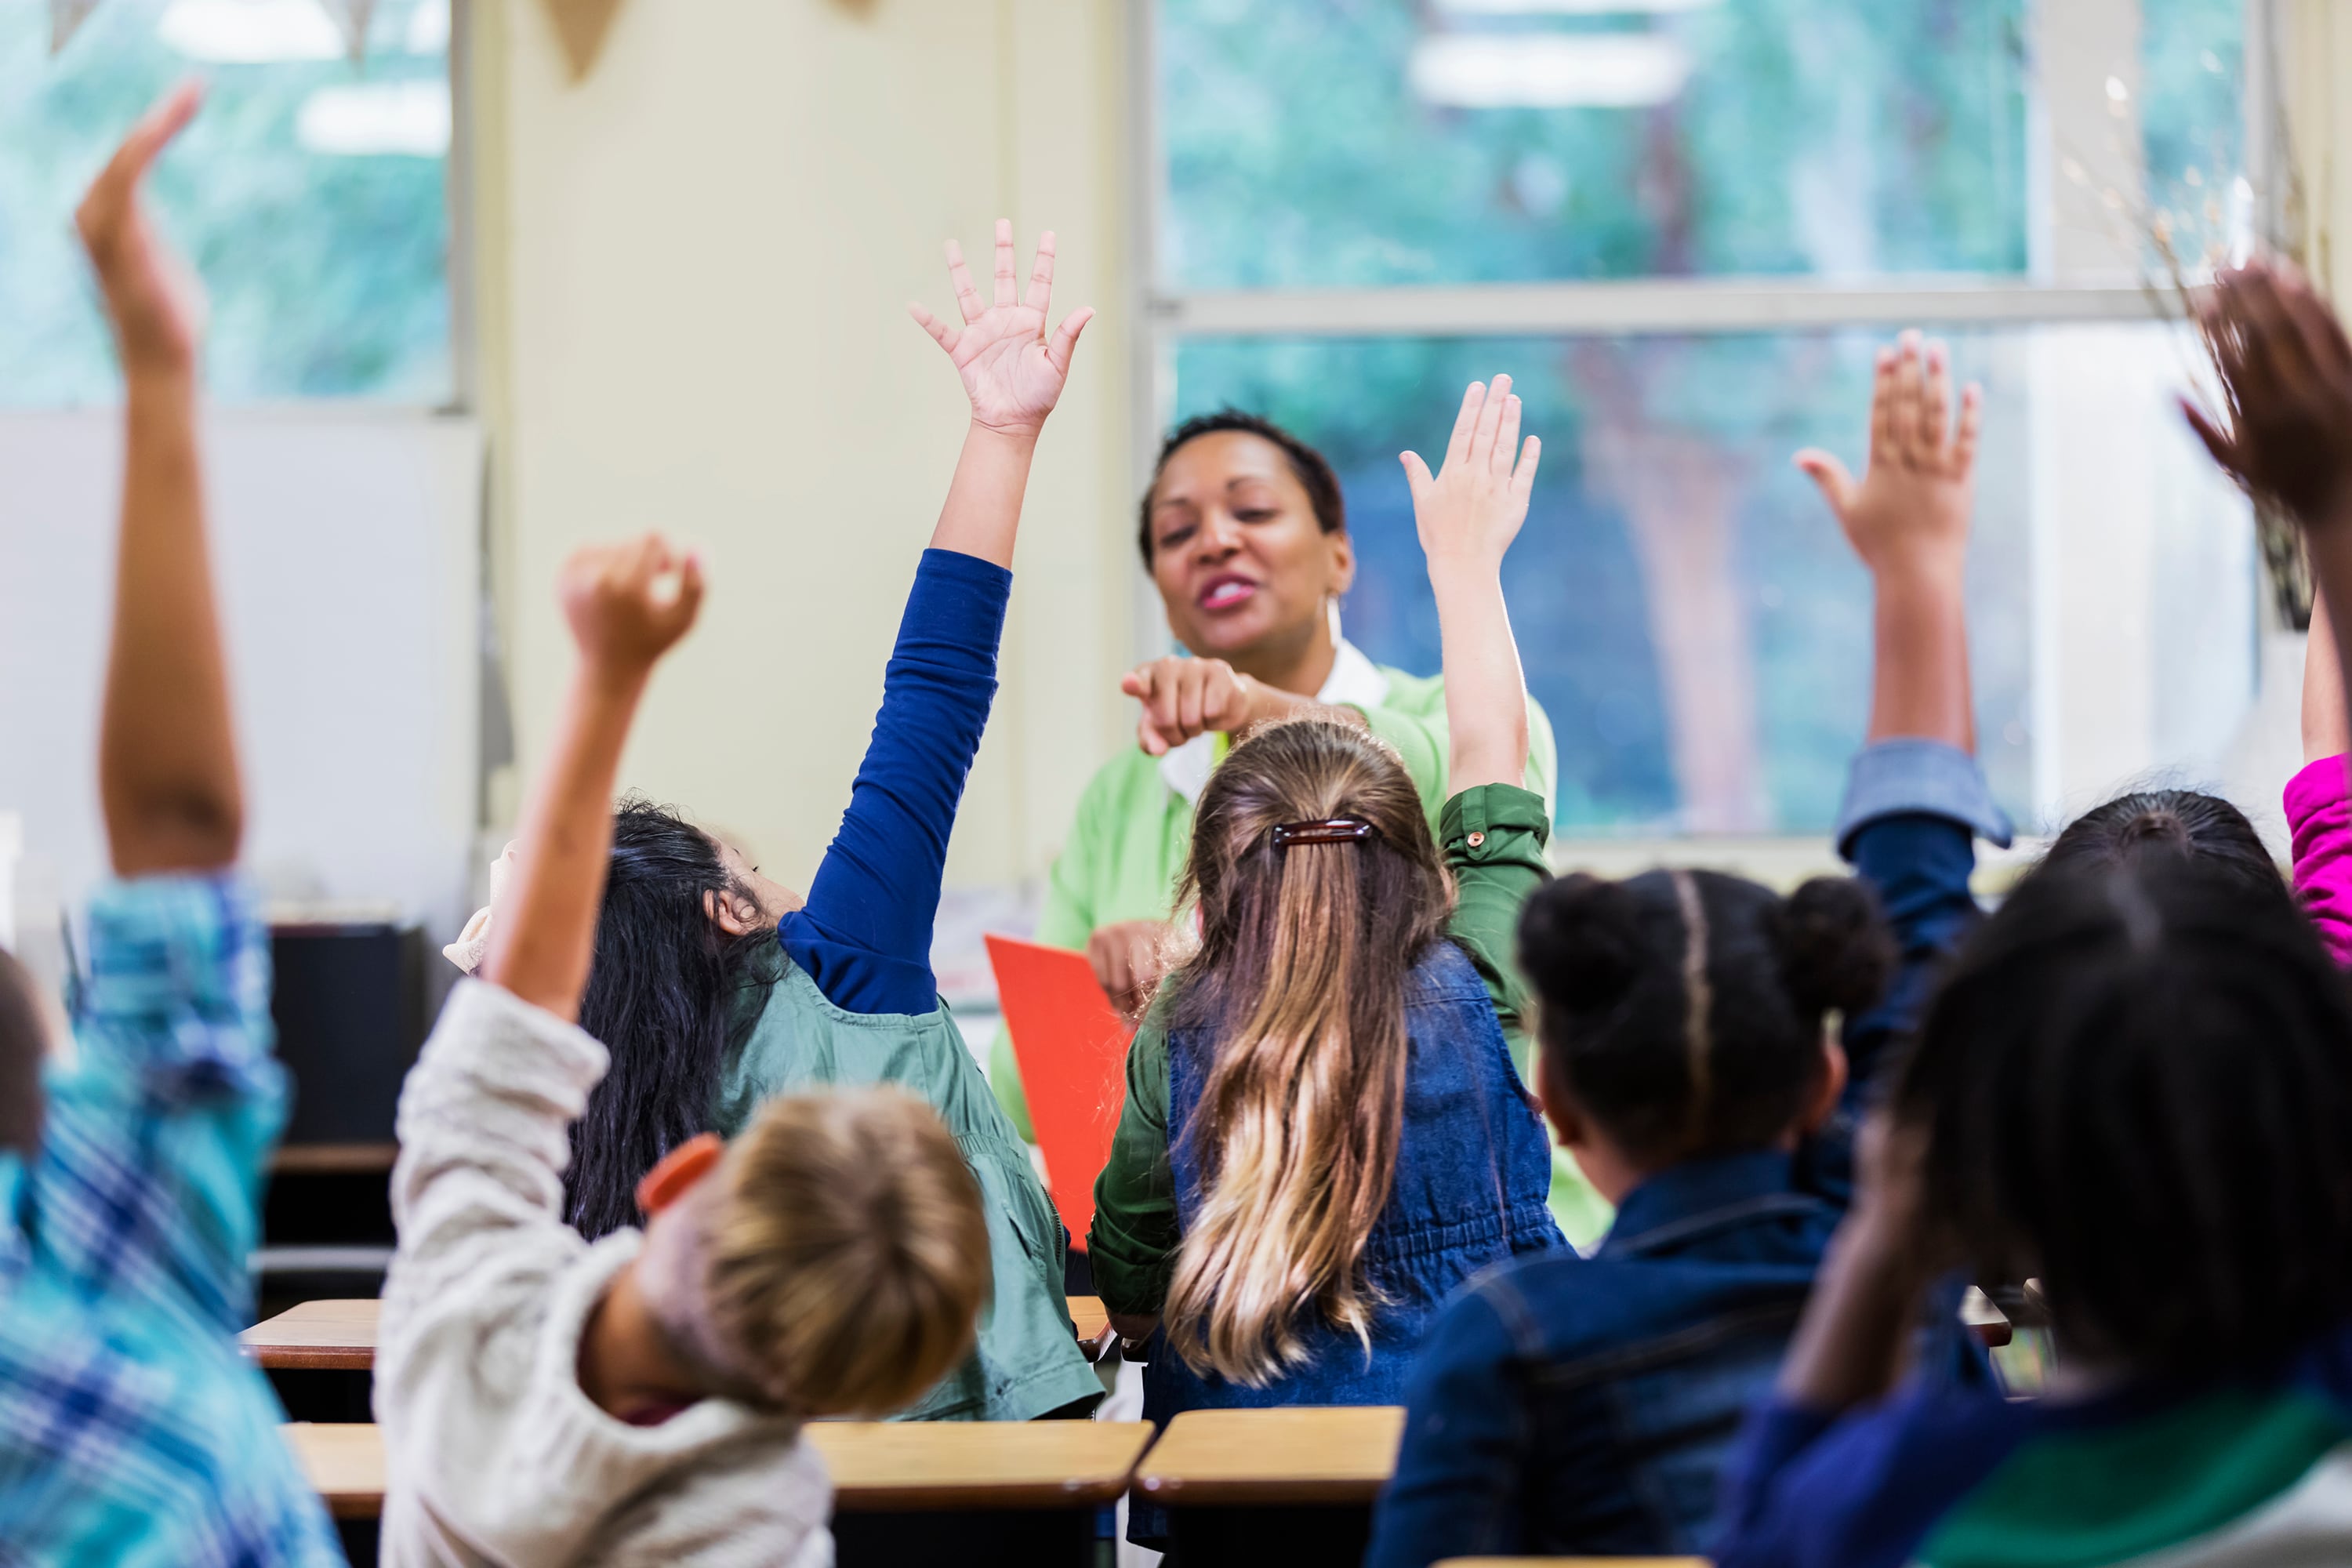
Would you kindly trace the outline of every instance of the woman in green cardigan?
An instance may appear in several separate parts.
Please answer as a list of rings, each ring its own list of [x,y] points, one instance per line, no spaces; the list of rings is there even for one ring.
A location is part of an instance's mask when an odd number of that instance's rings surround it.
[[[1036,940],[1087,952],[1106,994],[1128,1015],[1139,1014],[1167,965],[1174,888],[1190,844],[1193,803],[1234,735],[1263,721],[1333,707],[1349,709],[1399,752],[1433,822],[1447,796],[1444,681],[1377,665],[1339,634],[1338,605],[1356,569],[1339,479],[1321,454],[1271,421],[1230,410],[1189,420],[1165,440],[1140,509],[1139,548],[1163,601],[1171,634],[1191,654],[1157,659],[1125,675],[1121,687],[1143,704],[1137,742],[1106,763],[1088,784],[1050,878]],[[1564,1158],[1554,1205],[1570,1237],[1600,1234],[1606,1214]],[[1558,755],[1547,715],[1529,699],[1527,786],[1552,804]],[[1017,1127],[1030,1134],[1026,1103],[1008,1036],[999,1033],[991,1058],[991,1084]]]

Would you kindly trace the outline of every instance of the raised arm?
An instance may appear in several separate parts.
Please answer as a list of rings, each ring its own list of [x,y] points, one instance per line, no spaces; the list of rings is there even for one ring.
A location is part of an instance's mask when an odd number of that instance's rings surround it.
[[[2337,606],[2352,605],[2352,347],[2333,310],[2292,268],[2258,263],[2222,277],[2201,305],[2200,323],[2224,394],[2225,408],[2211,414],[2184,400],[2183,410],[2218,463],[2254,497],[2284,510],[2302,529],[2322,602]],[[2346,643],[2331,637],[2336,662],[2334,694],[2340,704],[2345,689]],[[2305,734],[2334,742],[2345,730],[2314,721],[2306,702]],[[2315,634],[2310,653],[2324,658],[2323,638]]]
[[[1897,738],[1928,739],[1973,752],[1975,740],[1965,620],[1964,584],[1981,394],[1972,384],[1960,395],[1957,423],[1952,418],[1952,387],[1947,346],[1910,331],[1878,354],[1867,467],[1858,482],[1835,457],[1815,448],[1799,453],[1794,461],[1814,480],[1873,580],[1874,605],[1874,689],[1867,738],[1873,742]]]
[[[105,302],[126,384],[125,460],[112,637],[104,690],[100,752],[100,792],[115,871],[122,877],[218,868],[235,862],[242,838],[243,804],[226,671],[207,552],[196,422],[198,345],[205,308],[194,281],[166,249],[142,201],[141,185],[150,166],[198,109],[201,90],[190,82],[171,92],[139,121],[84,197],[76,219]]]
[[[1042,233],[1026,291],[1017,294],[1016,257],[1009,219],[996,224],[993,302],[982,304],[959,245],[950,239],[945,247],[963,326],[951,329],[919,304],[909,303],[908,311],[949,353],[971,400],[971,421],[950,489],[930,542],[933,548],[971,555],[1010,569],[1029,467],[1036,441],[1066,384],[1077,340],[1095,311],[1088,306],[1073,311],[1049,339],[1047,333],[1055,256],[1055,237],[1051,230]]]
[[[566,1022],[575,1021],[588,973],[611,843],[613,798],[621,752],[652,668],[694,623],[704,587],[698,558],[675,552],[659,535],[650,534],[632,542],[583,549],[565,563],[558,591],[579,652],[548,757],[523,813],[512,899],[492,928],[482,977]]]
[[[1051,232],[1043,236],[1025,295],[1018,293],[1010,224],[996,226],[994,302],[983,306],[958,247],[948,245],[950,267],[964,324],[951,330],[917,304],[908,310],[947,352],[967,390],[972,415],[948,498],[909,598],[886,678],[883,705],[842,824],[809,889],[808,903],[779,924],[784,949],[835,1005],[857,1013],[928,1013],[938,1004],[929,955],[949,837],[992,698],[1015,535],[1035,442],[1065,384],[1076,341],[1092,311],[1076,310],[1047,338],[1055,251]]]
[[[1438,608],[1450,737],[1448,789],[1455,795],[1483,784],[1523,782],[1528,747],[1527,694],[1500,581],[1501,562],[1526,517],[1541,449],[1538,437],[1520,442],[1521,405],[1506,375],[1497,375],[1491,389],[1475,382],[1467,388],[1441,470],[1434,478],[1416,452],[1401,454],[1414,501],[1417,526]]]

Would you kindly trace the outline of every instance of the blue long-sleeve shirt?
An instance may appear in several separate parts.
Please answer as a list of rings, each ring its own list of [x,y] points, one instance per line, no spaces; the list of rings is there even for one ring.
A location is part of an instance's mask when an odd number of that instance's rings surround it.
[[[811,885],[805,908],[786,916],[778,928],[782,946],[833,1005],[854,1014],[924,1014],[937,1007],[937,985],[929,957],[947,850],[958,806],[996,690],[996,665],[1013,576],[1007,569],[960,552],[928,548],[922,555],[887,672],[882,705],[842,824]]]

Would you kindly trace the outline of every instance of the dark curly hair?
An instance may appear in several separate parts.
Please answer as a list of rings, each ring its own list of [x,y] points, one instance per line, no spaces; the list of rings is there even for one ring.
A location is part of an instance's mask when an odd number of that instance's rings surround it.
[[[1580,1107],[1634,1157],[1660,1163],[1769,1146],[1790,1128],[1821,1082],[1824,1020],[1832,1010],[1850,1016],[1880,999],[1895,967],[1895,947],[1870,888],[1849,877],[1812,879],[1786,898],[1744,879],[1707,871],[1655,871],[1619,882],[1578,874],[1538,890],[1523,910],[1518,931],[1520,968],[1540,999],[1538,1032],[1545,1056]]]

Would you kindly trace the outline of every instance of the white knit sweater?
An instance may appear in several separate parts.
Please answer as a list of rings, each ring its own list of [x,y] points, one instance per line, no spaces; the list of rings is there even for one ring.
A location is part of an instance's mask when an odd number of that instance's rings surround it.
[[[630,1426],[598,1409],[581,1391],[576,1372],[582,1327],[614,1274],[639,1250],[641,1234],[624,1230],[592,1247],[559,1217],[568,1129],[607,1068],[607,1053],[590,1036],[491,984],[461,981],[402,1092],[393,1200],[399,1246],[384,1290],[373,1394],[389,1466],[381,1545],[386,1565],[451,1564],[469,1568],[696,1563],[829,1568],[830,1483],[793,1422],[709,1398],[653,1426]]]

